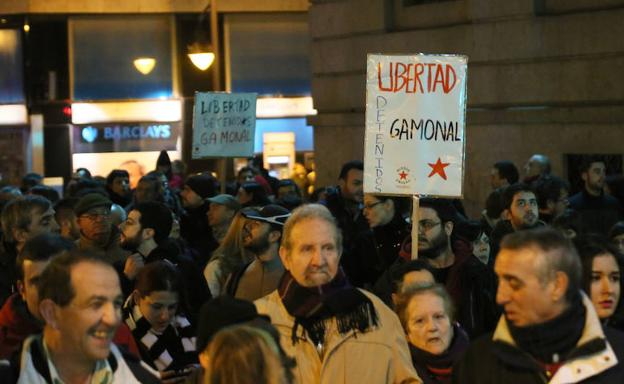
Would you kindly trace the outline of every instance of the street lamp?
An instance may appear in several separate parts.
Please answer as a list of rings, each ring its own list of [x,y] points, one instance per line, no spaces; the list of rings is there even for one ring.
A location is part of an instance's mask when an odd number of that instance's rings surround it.
[[[209,45],[203,45],[197,42],[188,47],[188,56],[193,64],[199,69],[203,71],[209,68],[212,64],[215,58],[215,54],[212,50],[212,47]]]
[[[195,39],[194,43],[188,46],[188,57],[197,68],[203,71],[207,70],[214,62],[215,68],[215,74],[214,78],[218,78],[219,67],[218,66],[218,60],[216,56],[219,50],[218,41],[218,28],[217,5],[217,0],[210,0],[207,5],[202,11],[199,17],[197,25],[195,29]],[[208,10],[210,10],[210,24],[211,30],[210,37],[210,44],[206,39],[205,33],[203,33],[203,26]],[[214,84],[219,84],[216,79]]]

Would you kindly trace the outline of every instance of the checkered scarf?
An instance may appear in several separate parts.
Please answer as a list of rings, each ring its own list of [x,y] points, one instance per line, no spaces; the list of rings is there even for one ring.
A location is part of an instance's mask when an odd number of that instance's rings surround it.
[[[196,345],[196,339],[193,328],[187,318],[178,314],[167,328],[160,334],[153,331],[151,325],[141,312],[138,305],[134,304],[131,296],[124,305],[124,320],[130,329],[139,348],[142,360],[158,371],[178,370],[197,363]]]

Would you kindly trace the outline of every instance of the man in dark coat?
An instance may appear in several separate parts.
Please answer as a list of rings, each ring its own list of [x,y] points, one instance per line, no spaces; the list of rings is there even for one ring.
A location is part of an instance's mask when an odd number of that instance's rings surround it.
[[[571,208],[579,212],[584,223],[586,230],[606,235],[610,229],[617,221],[621,219],[621,207],[619,202],[615,197],[605,194],[604,190],[606,175],[606,169],[604,161],[598,157],[587,157],[582,163],[580,170],[581,177],[584,183],[583,189],[578,193],[569,198],[569,203]]]
[[[457,320],[472,339],[494,328],[498,314],[494,301],[495,279],[490,269],[473,257],[471,244],[452,235],[456,224],[461,219],[451,202],[447,200],[426,198],[420,200],[418,228],[418,258],[426,261],[431,268],[436,281],[444,285],[450,294],[457,309]]]
[[[495,268],[499,281],[497,301],[505,310],[493,334],[485,335],[470,346],[463,359],[453,371],[453,382],[486,384],[503,383],[624,383],[624,369],[619,362],[624,358],[624,335],[603,328],[590,300],[580,292],[581,276],[580,260],[573,247],[560,233],[553,229],[541,228],[512,233],[503,240]]]
[[[359,262],[355,249],[356,241],[358,234],[368,229],[368,225],[362,213],[363,193],[363,161],[355,160],[343,164],[339,176],[339,186],[329,189],[325,201],[320,202],[326,206],[335,218],[342,233],[343,243],[343,253],[341,261],[341,265],[343,266]]]

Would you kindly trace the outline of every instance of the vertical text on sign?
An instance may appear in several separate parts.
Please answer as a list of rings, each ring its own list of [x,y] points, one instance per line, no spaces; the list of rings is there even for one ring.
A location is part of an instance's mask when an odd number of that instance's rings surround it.
[[[375,131],[375,148],[374,152],[375,164],[375,192],[382,192],[383,177],[384,149],[384,129],[383,129],[385,121],[384,109],[387,104],[387,99],[379,94],[376,98],[376,119],[375,124],[377,129]]]

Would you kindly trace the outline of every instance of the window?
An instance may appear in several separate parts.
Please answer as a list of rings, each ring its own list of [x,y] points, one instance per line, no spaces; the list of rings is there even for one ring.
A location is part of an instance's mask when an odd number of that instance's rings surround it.
[[[293,96],[310,95],[309,37],[308,33],[307,14],[289,13],[287,14],[248,14],[230,15],[226,16],[225,33],[226,55],[229,59],[229,67],[227,71],[228,84],[232,92],[256,92],[262,95],[278,95]]]
[[[136,99],[165,99],[173,96],[172,56],[172,19],[167,16],[129,16],[127,17],[78,17],[70,20],[71,55],[73,100]],[[141,73],[135,65],[135,60],[141,58],[153,59],[153,68],[147,73]]]
[[[0,104],[13,104],[24,103],[25,99],[23,85],[22,56],[22,48],[21,35],[19,30],[11,29],[0,29]]]

